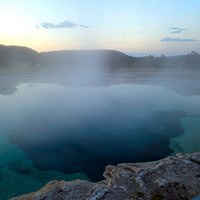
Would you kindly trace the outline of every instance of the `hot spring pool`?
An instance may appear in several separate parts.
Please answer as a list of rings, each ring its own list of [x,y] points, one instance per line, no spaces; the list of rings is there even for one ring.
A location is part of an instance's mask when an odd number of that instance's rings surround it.
[[[181,152],[188,153],[200,150],[200,96],[182,96],[173,91],[156,86],[127,84],[104,87],[67,87],[51,84],[23,84],[18,86],[15,95],[0,95],[0,195],[1,199],[6,199],[13,196],[36,190],[47,182],[52,179],[61,179],[72,180],[77,178],[88,179],[95,181],[101,180],[104,167],[109,164],[116,164],[120,162],[135,162],[156,160],[177,152]]]

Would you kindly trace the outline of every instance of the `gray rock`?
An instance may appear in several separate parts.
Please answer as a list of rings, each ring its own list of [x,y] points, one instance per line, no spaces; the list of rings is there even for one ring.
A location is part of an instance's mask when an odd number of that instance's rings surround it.
[[[77,180],[69,182],[63,181],[51,181],[39,191],[28,194],[18,197],[12,198],[12,200],[85,200],[189,200],[200,194],[200,152],[196,153],[185,155],[179,154],[174,157],[168,157],[159,161],[143,163],[129,163],[119,164],[116,166],[107,166],[104,173],[105,180],[95,183],[81,180]]]

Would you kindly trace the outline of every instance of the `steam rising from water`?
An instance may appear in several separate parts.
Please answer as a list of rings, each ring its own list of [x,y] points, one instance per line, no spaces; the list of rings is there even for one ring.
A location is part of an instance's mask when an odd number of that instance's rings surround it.
[[[41,66],[40,73],[43,74],[44,72],[45,79],[52,83],[52,82],[61,83],[65,85],[78,86],[90,86],[106,84],[105,83],[106,74],[109,70],[110,62],[109,58],[110,51],[93,51],[87,50],[89,51],[64,51],[63,53],[59,52],[53,52],[53,55],[43,55],[44,59],[44,65]],[[41,72],[42,70],[43,68],[43,72]],[[36,77],[37,80],[37,74]]]

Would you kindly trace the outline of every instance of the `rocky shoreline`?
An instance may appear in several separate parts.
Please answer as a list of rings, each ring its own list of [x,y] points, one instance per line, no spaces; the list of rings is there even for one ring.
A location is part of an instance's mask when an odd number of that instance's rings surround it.
[[[96,183],[88,182],[90,181],[77,180],[69,182],[63,181],[57,181],[55,180],[50,182],[39,191],[13,198],[11,200],[62,200],[66,199],[75,200],[189,200],[200,194],[200,152],[190,154],[178,154],[173,157],[171,156],[158,161],[142,163],[129,163],[119,164],[116,166],[107,166],[104,173],[105,180]]]

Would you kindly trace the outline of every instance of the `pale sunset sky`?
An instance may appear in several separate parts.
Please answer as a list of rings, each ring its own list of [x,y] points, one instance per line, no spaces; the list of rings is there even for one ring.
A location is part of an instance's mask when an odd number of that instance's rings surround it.
[[[155,54],[164,54],[169,55],[186,54],[193,50],[200,53],[200,0],[0,0],[0,44],[7,45],[17,45],[30,47],[40,52],[45,51],[69,49],[111,49],[126,52]]]

